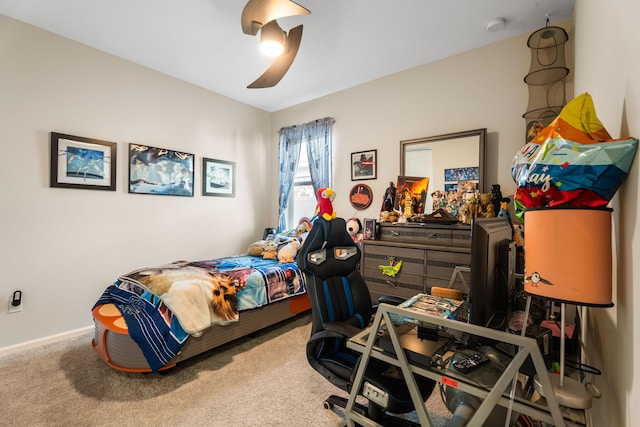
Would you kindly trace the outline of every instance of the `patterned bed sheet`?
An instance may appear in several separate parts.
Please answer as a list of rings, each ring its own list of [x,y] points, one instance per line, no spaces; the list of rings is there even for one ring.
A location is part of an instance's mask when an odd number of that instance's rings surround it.
[[[93,308],[110,303],[116,306],[125,320],[131,337],[140,347],[153,371],[162,367],[179,352],[189,335],[198,336],[212,325],[241,321],[241,312],[259,307],[305,293],[306,287],[303,276],[295,263],[284,263],[260,257],[242,255],[192,262],[184,261],[136,270],[121,276],[106,289]]]

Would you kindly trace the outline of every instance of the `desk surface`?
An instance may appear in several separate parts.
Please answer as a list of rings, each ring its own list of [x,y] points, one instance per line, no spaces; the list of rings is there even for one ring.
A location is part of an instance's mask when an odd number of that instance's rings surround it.
[[[481,426],[496,405],[512,408],[514,412],[523,413],[542,421],[558,426],[585,426],[585,411],[560,407],[552,393],[547,402],[534,402],[514,393],[514,400],[510,399],[514,377],[518,377],[520,368],[530,356],[544,390],[552,390],[545,364],[537,344],[534,339],[482,327],[451,319],[425,314],[386,304],[380,304],[372,326],[350,339],[346,346],[363,354],[363,362],[371,357],[385,361],[401,368],[412,396],[421,425],[431,426],[429,418],[416,386],[412,372],[479,398],[482,402],[468,426]],[[463,358],[477,350],[451,348],[434,357],[430,366],[422,366],[411,362],[404,351],[400,351],[401,345],[397,329],[387,325],[398,325],[392,321],[399,318],[412,318],[419,321],[441,326],[456,335],[472,334],[510,345],[517,351],[513,358],[496,351],[490,354],[491,362],[467,374],[463,374],[452,367],[452,362],[458,358]],[[366,363],[361,363],[353,387],[345,413],[348,425],[355,425],[356,420],[360,425],[377,425],[352,410],[355,398],[363,380]],[[384,350],[378,345],[378,336],[369,332],[380,330],[381,325],[385,324],[396,352],[392,353]]]

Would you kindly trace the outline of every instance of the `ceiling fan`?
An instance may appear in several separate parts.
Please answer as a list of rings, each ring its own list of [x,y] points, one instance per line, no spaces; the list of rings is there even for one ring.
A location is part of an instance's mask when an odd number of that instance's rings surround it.
[[[288,34],[279,26],[276,20],[283,17],[290,16],[311,14],[309,10],[290,0],[249,0],[242,11],[241,22],[243,33],[254,36],[261,31],[261,44],[268,40],[278,42],[283,48],[282,53],[276,57],[271,65],[260,77],[246,88],[265,88],[275,86],[287,72],[294,60],[300,46],[303,26],[299,25],[291,29]]]

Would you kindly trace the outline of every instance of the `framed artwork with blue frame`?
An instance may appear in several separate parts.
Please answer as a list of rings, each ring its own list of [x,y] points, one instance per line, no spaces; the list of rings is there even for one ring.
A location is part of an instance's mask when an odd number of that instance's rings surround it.
[[[184,196],[192,197],[194,193],[194,155],[188,153],[167,149],[129,143],[129,193],[161,195]]]

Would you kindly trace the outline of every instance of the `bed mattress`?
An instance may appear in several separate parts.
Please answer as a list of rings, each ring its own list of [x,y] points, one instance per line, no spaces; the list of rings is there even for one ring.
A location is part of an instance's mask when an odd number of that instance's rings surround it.
[[[171,368],[180,362],[252,333],[310,310],[310,305],[307,293],[251,310],[243,311],[238,322],[222,325],[213,325],[199,337],[190,336],[186,341],[179,354],[158,370],[163,371]],[[138,344],[130,337],[126,323],[117,308],[112,305],[106,304],[94,308],[92,312],[95,326],[92,346],[101,358],[111,367],[118,370],[130,372],[152,372],[151,368]]]
[[[243,255],[193,262],[182,261],[165,265],[141,269],[122,275],[107,288],[92,309],[95,331],[92,344],[97,353],[113,368],[133,372],[144,372],[168,369],[180,361],[256,331],[310,309],[303,276],[295,263],[281,263],[277,261]]]

